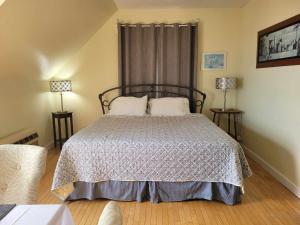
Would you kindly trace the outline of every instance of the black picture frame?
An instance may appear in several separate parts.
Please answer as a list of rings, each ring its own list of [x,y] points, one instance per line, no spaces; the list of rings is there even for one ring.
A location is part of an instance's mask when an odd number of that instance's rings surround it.
[[[256,68],[276,67],[281,66],[300,65],[300,14],[258,32],[257,45],[257,61]]]

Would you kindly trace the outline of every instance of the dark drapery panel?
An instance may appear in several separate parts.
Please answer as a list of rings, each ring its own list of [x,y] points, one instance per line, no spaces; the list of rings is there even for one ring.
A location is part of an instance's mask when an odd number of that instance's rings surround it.
[[[121,85],[127,85],[149,83],[155,83],[156,69],[156,45],[155,28],[154,24],[146,27],[140,24],[132,25],[127,24],[123,25],[118,24],[119,36],[119,80]],[[121,94],[125,94],[125,90],[123,90]],[[134,88],[128,91],[135,91]]]
[[[171,84],[197,88],[197,56],[198,48],[197,44],[198,26],[190,24],[181,25],[179,24],[162,24],[158,25],[152,24],[145,25],[139,24],[118,24],[119,34],[119,76],[121,85],[127,85],[147,83],[164,84]],[[191,93],[183,93],[189,96],[193,93]],[[171,88],[167,91],[174,91]]]

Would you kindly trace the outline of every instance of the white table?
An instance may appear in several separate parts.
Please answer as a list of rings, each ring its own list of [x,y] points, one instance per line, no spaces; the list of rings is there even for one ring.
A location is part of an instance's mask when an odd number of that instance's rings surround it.
[[[67,206],[63,205],[18,205],[6,216],[0,221],[0,225],[74,225],[74,223],[70,212]]]

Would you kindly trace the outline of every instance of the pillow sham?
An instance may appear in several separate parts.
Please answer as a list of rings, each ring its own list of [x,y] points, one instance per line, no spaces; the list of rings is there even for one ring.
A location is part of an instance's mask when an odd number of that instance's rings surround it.
[[[147,104],[148,96],[140,97],[142,98],[134,97],[123,97],[123,96],[115,99],[111,104],[110,111],[109,109],[108,115],[125,115],[138,116],[142,116],[146,114]]]
[[[164,98],[151,99],[149,102],[149,112],[151,115],[158,116],[181,116],[185,115],[190,114],[189,101],[187,98],[179,97],[162,97]]]

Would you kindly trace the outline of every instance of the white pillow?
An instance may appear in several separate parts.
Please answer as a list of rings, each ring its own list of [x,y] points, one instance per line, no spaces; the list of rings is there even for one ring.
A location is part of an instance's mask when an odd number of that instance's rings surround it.
[[[105,207],[103,210],[98,222],[98,225],[122,225],[122,214],[120,209],[118,205],[114,202],[110,201]]]
[[[146,114],[147,104],[148,96],[145,96],[140,98],[134,97],[119,97],[114,100],[111,104],[111,107],[109,111],[108,115],[127,115],[138,116],[142,116]]]
[[[149,111],[151,115],[158,116],[180,116],[190,114],[189,101],[187,98],[179,97],[163,97],[165,98],[152,99],[149,101],[149,105],[150,109]]]

